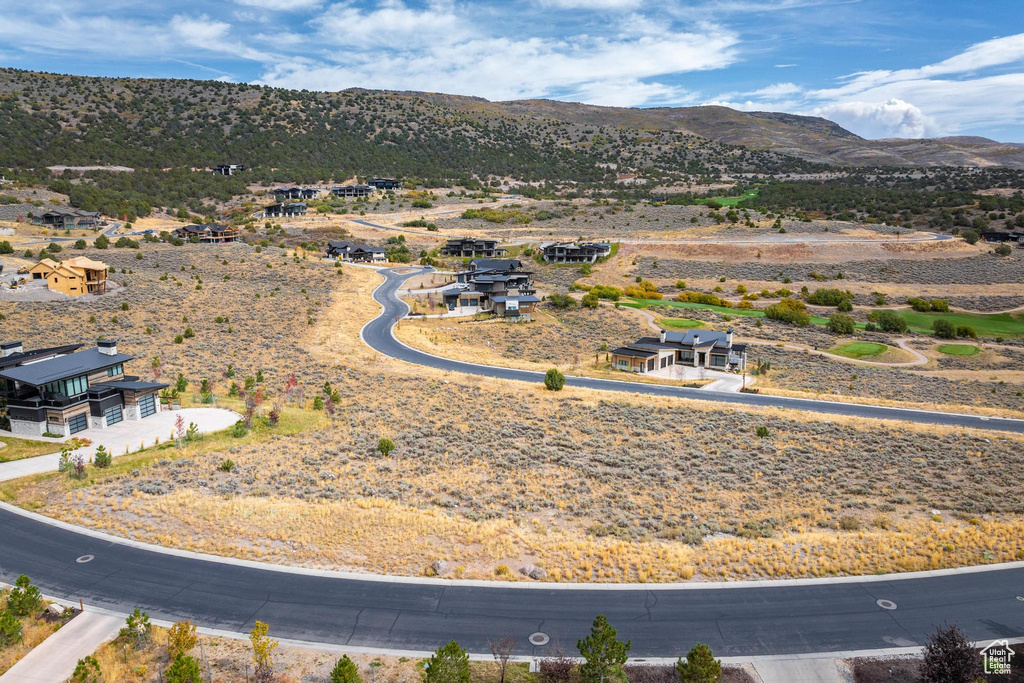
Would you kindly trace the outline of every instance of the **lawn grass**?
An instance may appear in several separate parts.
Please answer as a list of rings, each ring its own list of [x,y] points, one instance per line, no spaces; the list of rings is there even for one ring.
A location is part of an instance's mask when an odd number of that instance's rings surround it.
[[[856,359],[880,355],[886,352],[890,347],[884,344],[871,342],[850,342],[829,349],[829,353],[849,358]]]
[[[662,318],[658,320],[658,324],[666,328],[687,329],[703,327],[705,323],[702,321],[684,318]]]
[[[60,444],[10,437],[0,437],[0,441],[7,445],[3,448],[0,448],[0,462],[5,462],[38,456],[53,453],[60,451]]]
[[[967,344],[946,344],[937,346],[937,350],[941,353],[949,355],[964,356],[972,356],[977,355],[980,351],[978,346]]]
[[[744,195],[739,196],[725,197],[709,197],[698,200],[694,203],[703,204],[709,201],[714,201],[724,206],[734,207],[744,200],[750,198],[758,196],[759,190],[747,191]]]
[[[667,300],[645,299],[633,299],[632,302],[619,302],[621,305],[644,309],[649,307],[664,306],[679,308],[704,309],[714,311],[724,315],[754,317],[765,317],[764,311],[759,309],[750,309],[730,308],[722,306],[689,302],[682,302]],[[810,316],[811,322],[818,325],[828,325],[828,319],[817,316]],[[863,328],[864,324],[860,322],[859,327]]]
[[[990,314],[951,312],[942,313],[936,312],[919,312],[910,310],[906,311],[901,310],[896,312],[906,320],[909,326],[916,331],[931,333],[934,321],[940,319],[947,320],[955,326],[971,326],[979,336],[988,337],[1012,337],[1024,335],[1024,314],[1012,314],[1008,313]]]

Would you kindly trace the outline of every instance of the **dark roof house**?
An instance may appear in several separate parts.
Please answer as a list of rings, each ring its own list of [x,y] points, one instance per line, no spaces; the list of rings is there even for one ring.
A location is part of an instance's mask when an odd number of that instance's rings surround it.
[[[746,345],[734,342],[732,329],[725,332],[705,330],[688,330],[680,332],[661,331],[659,337],[643,337],[630,344],[611,350],[612,368],[643,373],[665,368],[672,365],[685,365],[720,370],[744,370],[746,363]]]
[[[442,256],[461,258],[485,257],[490,258],[502,256],[507,253],[507,249],[499,248],[497,240],[464,237],[460,238],[449,239],[440,251]]]
[[[589,242],[585,243],[557,243],[544,245],[542,249],[544,261],[556,263],[595,263],[598,259],[608,256],[611,252],[611,243],[604,243]]]

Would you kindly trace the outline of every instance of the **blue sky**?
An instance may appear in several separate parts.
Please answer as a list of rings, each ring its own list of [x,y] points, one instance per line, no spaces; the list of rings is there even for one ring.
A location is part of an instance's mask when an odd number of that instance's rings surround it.
[[[322,90],[356,87],[447,92],[502,100],[540,97],[621,106],[685,106],[716,103],[747,110],[768,110],[824,116],[867,138],[977,135],[1024,143],[1024,3],[1020,0],[723,0],[500,0],[471,2],[399,0],[149,0],[0,0],[0,65],[35,70],[105,76],[204,78]]]

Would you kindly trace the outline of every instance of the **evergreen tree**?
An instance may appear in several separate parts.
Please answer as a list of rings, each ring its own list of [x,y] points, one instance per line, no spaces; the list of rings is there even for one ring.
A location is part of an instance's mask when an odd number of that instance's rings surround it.
[[[681,659],[677,662],[676,668],[682,683],[714,683],[720,680],[722,669],[720,661],[715,659],[710,648],[706,645],[698,643],[688,653],[685,660]]]
[[[468,655],[462,647],[454,640],[439,648],[432,656],[426,665],[424,677],[425,683],[470,683],[471,679]]]
[[[624,643],[617,639],[617,631],[608,622],[604,615],[597,615],[590,633],[586,638],[579,641],[577,646],[582,657],[586,660],[579,670],[581,683],[626,682],[623,667],[628,658],[628,652],[631,646],[631,640]]]
[[[331,683],[362,683],[362,679],[359,674],[357,666],[347,655],[343,655],[337,662],[330,675]]]

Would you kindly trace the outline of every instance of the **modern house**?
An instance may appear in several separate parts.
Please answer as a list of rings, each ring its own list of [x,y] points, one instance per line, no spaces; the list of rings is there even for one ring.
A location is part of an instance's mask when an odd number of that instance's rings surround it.
[[[532,320],[535,306],[541,300],[536,297],[531,272],[522,270],[522,262],[517,259],[500,259],[478,258],[470,261],[466,270],[456,273],[456,285],[441,292],[448,310],[462,314],[491,313],[506,318],[521,320]]]
[[[99,225],[100,213],[84,211],[76,209],[68,209],[56,208],[35,216],[32,219],[34,224],[46,226],[56,229],[97,229]]]
[[[231,176],[240,171],[243,171],[247,168],[242,164],[221,164],[216,166],[213,170],[213,173],[227,176]]]
[[[287,199],[310,200],[316,198],[320,192],[319,188],[295,186],[291,187],[277,188],[272,191],[274,195]]]
[[[497,240],[465,237],[461,238],[449,239],[439,252],[443,256],[461,258],[467,257],[471,258],[482,257],[490,258],[503,256],[507,253],[507,249],[499,248]]]
[[[611,254],[611,243],[569,243],[553,243],[542,246],[543,260],[555,263],[593,263],[600,259]]]
[[[614,349],[611,353],[612,369],[643,373],[664,369],[671,365],[684,365],[719,370],[746,370],[746,345],[734,343],[732,330],[723,333],[705,330],[689,330],[682,332],[670,332],[662,329],[658,337],[644,337],[628,345]]]
[[[1024,241],[1024,232],[985,231],[981,233],[981,237],[984,241],[991,242],[1020,242]]]
[[[221,224],[199,224],[178,227],[171,232],[172,236],[188,240],[197,240],[202,243],[218,243],[235,242],[240,239],[240,232],[237,228]]]
[[[355,243],[343,241],[329,241],[326,250],[326,255],[330,258],[351,262],[386,262],[386,252],[384,248],[361,243]]]
[[[338,197],[347,198],[361,198],[370,196],[374,193],[375,188],[369,185],[344,185],[342,186],[336,186],[331,189],[332,194]]]
[[[375,178],[367,181],[367,185],[382,191],[399,189],[402,187],[402,183],[396,179],[392,178]]]
[[[80,344],[24,352],[21,342],[0,343],[0,397],[5,405],[11,431],[18,434],[36,436],[46,433],[68,436],[89,428],[106,428],[125,419],[142,420],[160,411],[157,392],[169,385],[142,381],[124,374],[124,364],[132,360],[132,356],[118,353],[115,340],[100,340],[95,348],[80,350]]]
[[[45,279],[49,289],[70,296],[80,296],[84,294],[105,294],[109,268],[107,264],[84,257],[76,257],[59,262],[44,258],[29,269],[32,279]]]
[[[307,207],[306,202],[296,202],[292,203],[277,203],[266,206],[263,212],[263,217],[268,218],[288,218],[306,215]]]

